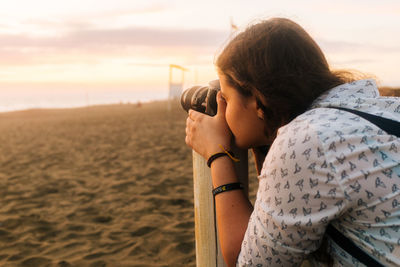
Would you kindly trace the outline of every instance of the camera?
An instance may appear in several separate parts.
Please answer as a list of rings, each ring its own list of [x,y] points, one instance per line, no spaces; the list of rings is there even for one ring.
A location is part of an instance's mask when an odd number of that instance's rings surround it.
[[[208,86],[194,86],[185,90],[181,96],[181,104],[184,110],[188,112],[189,109],[192,109],[202,113],[208,114],[208,115],[212,116],[216,115],[217,111],[217,106],[216,95],[220,89],[220,85],[219,80],[214,80],[209,82]]]

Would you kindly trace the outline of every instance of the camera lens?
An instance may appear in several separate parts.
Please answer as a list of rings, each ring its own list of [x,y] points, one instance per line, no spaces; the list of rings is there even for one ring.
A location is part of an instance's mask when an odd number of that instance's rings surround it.
[[[191,109],[204,113],[206,109],[206,105],[205,101],[207,96],[208,87],[200,86],[193,86],[185,91],[182,95],[181,100],[181,104],[183,108],[187,111]]]
[[[209,86],[194,86],[184,91],[181,97],[181,104],[184,110],[187,111],[190,109],[213,116],[217,113],[217,108],[216,95],[220,89],[219,84],[219,80],[216,80],[209,83]]]
[[[188,112],[188,111],[191,107],[191,99],[196,90],[197,89],[201,87],[199,86],[194,86],[184,91],[181,96],[181,104],[184,110]]]

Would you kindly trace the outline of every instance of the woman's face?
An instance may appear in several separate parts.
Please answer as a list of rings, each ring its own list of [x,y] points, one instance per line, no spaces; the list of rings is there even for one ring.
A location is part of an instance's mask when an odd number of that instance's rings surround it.
[[[235,138],[235,142],[238,147],[246,149],[268,144],[267,138],[264,132],[264,127],[265,127],[262,110],[257,107],[256,98],[253,96],[249,97],[245,97],[238,92],[238,91],[228,84],[224,75],[219,75],[221,88],[221,95],[227,103],[225,116],[227,123]]]

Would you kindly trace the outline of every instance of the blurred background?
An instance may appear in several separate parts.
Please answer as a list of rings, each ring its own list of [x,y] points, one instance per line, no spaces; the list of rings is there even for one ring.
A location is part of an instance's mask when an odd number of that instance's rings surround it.
[[[242,0],[216,1],[151,0],[147,1],[117,0],[113,1],[99,0],[79,0],[61,1],[39,0],[2,1],[0,8],[0,111],[42,107],[71,107],[110,103],[146,101],[168,98],[169,64],[175,64],[186,67],[184,84],[204,83],[217,77],[212,62],[234,29],[243,29],[249,24],[261,19],[279,16],[290,18],[302,25],[316,40],[326,54],[333,68],[349,68],[376,75],[381,86],[399,86],[398,63],[400,59],[400,2],[393,0],[375,1],[371,0],[331,1],[306,0],[296,1],[272,1],[258,0],[247,2]],[[172,75],[174,79],[181,79],[180,72]]]

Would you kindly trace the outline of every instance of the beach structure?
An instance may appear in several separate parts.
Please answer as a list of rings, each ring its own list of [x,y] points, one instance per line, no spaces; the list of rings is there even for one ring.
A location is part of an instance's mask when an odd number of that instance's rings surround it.
[[[171,100],[180,98],[181,95],[183,90],[184,78],[184,74],[188,69],[185,68],[181,66],[173,64],[169,64],[169,85],[168,104],[168,110],[171,110]],[[182,71],[181,72],[181,78],[179,82],[174,82],[173,75],[174,70]]]
[[[213,188],[212,183],[210,169],[207,167],[205,159],[194,151],[193,152],[193,171],[195,222],[196,256],[196,267],[221,267],[226,266],[221,251],[220,244],[218,238],[218,232],[215,214],[215,210],[214,199],[211,192]],[[246,150],[233,149],[234,153],[241,160],[237,163],[234,164],[241,183],[244,185],[246,194],[248,195],[248,151]]]

